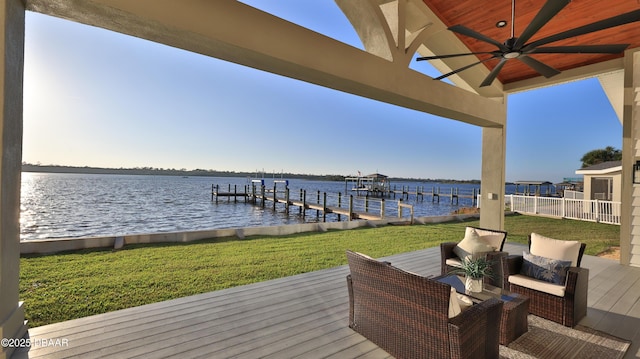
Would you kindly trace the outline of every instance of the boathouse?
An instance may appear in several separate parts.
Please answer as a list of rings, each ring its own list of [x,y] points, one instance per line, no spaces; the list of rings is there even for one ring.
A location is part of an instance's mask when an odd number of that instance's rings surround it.
[[[352,177],[345,177],[345,193],[352,191],[359,195],[388,196],[390,192],[390,181],[388,180],[388,176],[378,173],[375,173],[364,176]]]
[[[549,181],[514,181],[515,187],[515,195],[538,196],[552,196],[556,193],[552,189],[553,183]]]

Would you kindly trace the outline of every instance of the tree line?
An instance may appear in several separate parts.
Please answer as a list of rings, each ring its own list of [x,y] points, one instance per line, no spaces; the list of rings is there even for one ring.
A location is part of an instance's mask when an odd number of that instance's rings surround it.
[[[81,166],[45,165],[22,162],[22,172],[68,173],[103,174],[149,175],[196,176],[219,177],[250,177],[254,178],[259,177],[269,178],[273,176],[278,178],[293,179],[319,180],[332,181],[344,181],[346,177],[354,177],[335,174],[322,175],[312,174],[280,173],[274,174],[238,171],[223,171],[211,169],[196,169],[192,170],[171,168],[171,169],[148,167],[120,168],[109,168]],[[388,179],[391,181],[410,181],[452,183],[480,183],[479,180],[428,179],[394,177]]]

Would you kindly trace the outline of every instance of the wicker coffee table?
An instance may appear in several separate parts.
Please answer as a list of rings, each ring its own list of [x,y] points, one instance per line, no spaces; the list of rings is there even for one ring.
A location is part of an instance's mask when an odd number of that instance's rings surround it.
[[[529,297],[519,294],[510,292],[504,289],[490,285],[485,283],[482,292],[466,292],[464,284],[464,278],[454,275],[444,275],[433,279],[449,284],[456,289],[457,293],[463,293],[471,298],[475,302],[480,302],[492,298],[496,298],[500,300],[504,303],[500,322],[500,344],[507,345],[528,331],[528,324],[527,320],[529,304]]]

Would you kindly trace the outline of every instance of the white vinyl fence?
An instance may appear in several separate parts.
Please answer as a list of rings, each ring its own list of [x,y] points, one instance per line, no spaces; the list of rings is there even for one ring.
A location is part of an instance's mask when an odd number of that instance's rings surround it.
[[[591,200],[564,198],[527,196],[517,195],[505,195],[505,204],[511,211],[528,214],[549,216],[587,221],[597,222],[620,225],[620,215],[621,203],[617,202],[600,200]]]

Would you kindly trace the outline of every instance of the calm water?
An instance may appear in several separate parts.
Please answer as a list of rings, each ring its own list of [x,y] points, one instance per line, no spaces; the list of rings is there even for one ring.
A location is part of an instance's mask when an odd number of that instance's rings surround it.
[[[248,178],[234,178],[158,176],[69,174],[34,173],[26,172],[22,174],[21,212],[21,240],[34,239],[104,236],[257,226],[300,223],[318,221],[314,211],[308,211],[304,220],[296,208],[287,215],[281,208],[274,212],[270,206],[264,209],[239,199],[237,203],[221,198],[218,204],[211,201],[211,185],[217,184],[226,189],[228,184],[234,184],[243,189],[248,182]],[[423,201],[410,196],[408,203],[414,204],[415,216],[433,216],[447,214],[461,207],[472,206],[471,200],[461,198],[459,205],[451,205],[448,199],[442,198],[440,203],[433,204],[430,197],[425,197]],[[296,200],[300,189],[304,189],[313,194],[318,190],[329,193],[345,192],[345,182],[289,180],[292,198]],[[446,194],[452,185],[423,182],[392,182],[391,187],[395,186],[399,189],[404,185],[415,191],[416,186],[425,186],[425,191],[437,185]],[[457,185],[453,187],[469,190],[480,185]],[[265,179],[266,188],[272,188],[273,180]],[[327,220],[337,220],[333,216]]]

